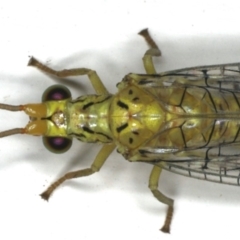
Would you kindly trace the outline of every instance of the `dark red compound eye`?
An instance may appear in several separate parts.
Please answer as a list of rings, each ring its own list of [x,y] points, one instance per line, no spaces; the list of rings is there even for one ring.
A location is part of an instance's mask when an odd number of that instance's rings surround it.
[[[68,138],[60,137],[43,137],[43,143],[46,148],[50,151],[54,153],[61,154],[59,153],[63,153],[67,151],[68,151],[72,144],[72,140]]]
[[[42,96],[42,102],[49,101],[50,101],[57,100],[55,101],[71,98],[71,94],[69,90],[65,86],[61,85],[53,85],[46,89]]]

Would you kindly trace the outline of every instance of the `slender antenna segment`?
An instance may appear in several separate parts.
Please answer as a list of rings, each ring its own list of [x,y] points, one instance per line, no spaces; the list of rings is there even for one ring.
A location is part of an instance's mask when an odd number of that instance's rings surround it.
[[[12,129],[0,132],[0,138],[1,138],[12,135],[19,134],[23,134],[25,133],[25,129],[23,128],[15,128],[13,129]],[[19,105],[17,106],[4,104],[0,103],[0,109],[11,111],[22,111],[23,109],[23,105]]]
[[[0,138],[6,137],[11,135],[20,134],[24,134],[25,130],[24,128],[16,128],[12,129],[0,132]]]
[[[22,111],[23,110],[23,106],[21,105],[17,106],[4,104],[0,103],[0,109],[11,111]]]

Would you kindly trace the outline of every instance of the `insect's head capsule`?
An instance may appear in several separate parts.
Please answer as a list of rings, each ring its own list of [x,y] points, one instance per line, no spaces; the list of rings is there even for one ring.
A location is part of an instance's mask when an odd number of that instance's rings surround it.
[[[12,111],[23,111],[29,116],[30,120],[25,128],[17,128],[1,132],[0,133],[0,138],[8,136],[15,134],[27,134],[37,136],[43,136],[43,142],[45,147],[52,152],[57,153],[62,153],[66,151],[71,147],[72,143],[72,138],[68,136],[67,130],[67,106],[71,98],[71,94],[69,90],[65,87],[61,85],[54,85],[45,90],[42,97],[42,103],[36,104],[30,104],[15,106],[3,104],[0,104],[0,109]]]

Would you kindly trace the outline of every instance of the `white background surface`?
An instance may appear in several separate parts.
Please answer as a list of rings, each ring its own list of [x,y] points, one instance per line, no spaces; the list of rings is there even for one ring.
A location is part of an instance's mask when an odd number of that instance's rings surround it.
[[[12,104],[39,102],[44,89],[57,82],[33,68],[26,67],[29,57],[33,55],[43,62],[57,69],[77,67],[88,67],[96,70],[111,93],[116,91],[115,85],[129,72],[144,73],[141,58],[147,47],[142,38],[136,33],[147,26],[162,51],[163,57],[155,61],[158,71],[162,71],[191,66],[233,62],[240,62],[240,3],[236,1],[153,1],[145,0],[47,1],[0,1],[0,102]],[[48,203],[44,201],[38,196],[51,182],[69,170],[89,167],[100,147],[75,141],[71,150],[64,155],[55,155],[44,149],[40,138],[16,135],[0,140],[0,239],[23,239],[27,240],[50,239],[66,240],[73,239],[139,239],[218,239],[239,237],[240,188],[221,185],[187,178],[164,172],[160,181],[160,189],[175,200],[175,209],[170,236],[158,231],[164,220],[166,207],[155,200],[148,188],[148,177],[151,169],[150,165],[128,163],[118,154],[114,152],[99,173],[92,176],[67,182],[56,190]],[[0,111],[0,130],[24,126],[29,119],[23,114]],[[94,92],[87,78],[82,77],[66,83],[74,97]]]

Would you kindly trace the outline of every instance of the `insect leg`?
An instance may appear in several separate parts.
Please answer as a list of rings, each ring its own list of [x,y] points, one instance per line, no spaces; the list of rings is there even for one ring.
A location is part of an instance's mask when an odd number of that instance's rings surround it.
[[[53,191],[61,184],[66,180],[82,177],[88,176],[94,173],[99,171],[108,157],[112,152],[115,148],[115,144],[113,143],[109,143],[111,144],[105,144],[101,149],[97,155],[95,159],[90,168],[88,168],[76,171],[66,173],[63,177],[60,178],[48,187],[46,191],[45,191],[40,195],[43,199],[48,200]]]
[[[170,231],[170,226],[172,218],[173,213],[173,209],[174,201],[171,199],[167,197],[158,190],[158,183],[162,169],[158,166],[154,166],[150,175],[149,182],[149,187],[153,194],[158,200],[159,201],[167,205],[168,205],[168,209],[164,224],[162,228],[161,229],[162,232],[169,233]]]
[[[156,72],[152,59],[153,56],[158,57],[162,56],[161,55],[161,52],[157,45],[150,35],[148,31],[148,29],[144,29],[138,33],[139,35],[143,36],[150,48],[145,53],[143,57],[143,61],[144,67],[147,73],[150,74],[156,74]]]
[[[96,71],[94,71],[90,69],[84,68],[66,69],[58,71],[55,70],[41,63],[33,57],[31,57],[28,63],[28,66],[33,66],[39,69],[44,72],[58,77],[61,78],[72,76],[87,75],[88,75],[90,81],[97,94],[101,95],[104,94],[108,94],[108,92],[101,80],[97,74]]]

